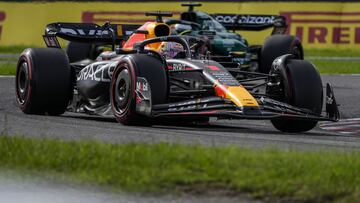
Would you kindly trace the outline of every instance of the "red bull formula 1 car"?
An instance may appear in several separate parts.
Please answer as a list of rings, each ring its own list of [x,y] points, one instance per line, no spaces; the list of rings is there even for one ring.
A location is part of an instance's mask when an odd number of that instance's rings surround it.
[[[24,50],[18,61],[16,77],[16,97],[21,110],[27,114],[38,114],[59,115],[67,111],[103,116],[114,116],[120,123],[128,125],[143,125],[159,118],[189,119],[193,121],[203,121],[211,117],[223,119],[269,119],[277,130],[287,132],[301,132],[310,130],[315,127],[318,121],[324,120],[337,121],[340,116],[331,86],[327,84],[326,97],[326,115],[322,116],[323,90],[321,78],[313,65],[307,61],[294,59],[292,55],[283,55],[274,60],[269,74],[242,71],[238,69],[225,68],[220,64],[205,57],[194,59],[192,49],[189,45],[188,40],[181,36],[170,36],[170,27],[162,22],[161,17],[168,14],[158,13],[152,14],[157,16],[157,22],[148,22],[136,30],[132,30],[131,26],[106,23],[102,26],[89,23],[51,23],[46,28],[44,38],[48,48],[31,48]],[[114,51],[101,53],[95,61],[87,60],[70,63],[66,54],[60,47],[57,37],[80,42],[113,44]],[[160,51],[170,43],[174,43],[183,48],[178,54],[169,56]],[[116,44],[123,44],[122,48],[116,48]]]

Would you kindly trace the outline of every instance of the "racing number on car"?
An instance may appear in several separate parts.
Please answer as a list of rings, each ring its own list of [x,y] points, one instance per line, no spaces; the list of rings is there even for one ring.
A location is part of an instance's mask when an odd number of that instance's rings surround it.
[[[0,23],[4,21],[6,17],[6,15],[4,11],[0,11]],[[0,39],[1,41],[2,32],[2,28],[3,28],[2,24],[0,24]]]

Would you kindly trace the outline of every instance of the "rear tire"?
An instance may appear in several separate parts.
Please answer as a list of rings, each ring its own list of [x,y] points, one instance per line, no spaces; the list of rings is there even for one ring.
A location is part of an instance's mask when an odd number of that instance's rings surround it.
[[[278,75],[280,83],[280,89],[274,90],[280,92],[281,97],[274,97],[272,98],[297,107],[309,109],[318,116],[321,114],[323,102],[323,92],[322,83],[320,75],[313,65],[309,62],[304,60],[288,60],[287,65],[283,68],[271,69],[270,74],[274,74]],[[309,131],[315,127],[318,121],[297,120],[281,119],[273,119],[271,121],[274,127],[279,130],[285,132],[290,132],[292,133]],[[268,94],[275,91],[271,88],[267,88]]]
[[[72,96],[73,86],[72,75],[67,56],[66,55],[63,50],[54,48],[35,48],[33,49],[27,49],[21,54],[17,65],[16,78],[16,95],[19,106],[22,111],[27,114],[42,114],[47,113],[50,115],[59,115],[64,113]]]
[[[97,56],[101,53],[101,50],[98,50],[99,47],[93,44],[77,42],[71,42],[73,41],[69,42],[67,47],[66,50],[67,56],[68,54],[69,62],[71,63],[87,59],[95,60]]]
[[[150,124],[149,119],[145,116],[141,115],[136,112],[136,85],[137,77],[144,77],[149,84],[151,90],[151,100],[153,105],[164,103],[168,100],[168,91],[167,76],[165,66],[160,60],[154,57],[143,54],[135,54],[124,57],[120,62],[118,66],[113,73],[110,88],[110,99],[113,112],[117,121],[125,125],[146,125]]]
[[[303,59],[304,57],[303,49],[301,43],[299,39],[293,36],[289,35],[283,35],[277,34],[275,35],[269,36],[266,40],[261,50],[261,53],[259,59],[259,72],[264,73],[269,73],[273,62],[277,57],[287,54],[292,54],[294,57],[294,59]]]

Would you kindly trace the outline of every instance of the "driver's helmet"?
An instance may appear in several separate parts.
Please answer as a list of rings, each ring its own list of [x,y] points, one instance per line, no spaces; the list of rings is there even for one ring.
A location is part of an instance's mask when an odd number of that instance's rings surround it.
[[[183,46],[180,44],[176,42],[162,42],[162,43],[160,47],[159,53],[166,58],[176,58],[177,55],[184,50]]]

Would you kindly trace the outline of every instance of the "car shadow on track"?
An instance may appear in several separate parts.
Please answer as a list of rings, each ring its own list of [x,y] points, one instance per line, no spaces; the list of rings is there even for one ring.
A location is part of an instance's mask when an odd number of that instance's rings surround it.
[[[307,132],[299,133],[287,133],[281,132],[277,130],[271,126],[265,126],[264,130],[264,126],[256,125],[250,125],[250,127],[243,127],[247,124],[240,124],[243,126],[234,126],[234,123],[230,124],[211,122],[199,122],[201,123],[192,122],[170,121],[159,120],[147,125],[131,126],[137,128],[135,127],[158,129],[178,131],[206,132],[231,133],[236,133],[259,134],[277,135],[298,136],[312,136],[317,137],[322,136],[327,137],[331,136],[336,137],[342,137],[345,135],[336,134],[328,132],[324,130],[311,131]],[[108,117],[101,117],[96,115],[76,114],[67,114],[66,117],[85,120],[91,121],[111,123],[117,123],[116,118]],[[119,126],[123,124],[118,123]]]
[[[79,119],[91,121],[104,122],[109,123],[109,122],[113,123],[117,123],[118,122],[114,119],[116,118],[108,117],[101,117],[96,115],[92,115],[80,114],[79,115],[73,114],[68,114],[63,117],[65,117]]]
[[[255,125],[250,127],[238,126],[233,126],[226,124],[221,124],[209,122],[210,123],[185,123],[181,125],[173,123],[168,123],[165,125],[161,124],[152,126],[152,128],[171,130],[183,130],[196,132],[204,132],[202,131],[211,132],[218,132],[219,134],[224,133],[235,133],[258,134],[280,135],[295,136],[312,136],[317,137],[322,136],[327,137],[331,136],[336,137],[342,135],[336,135],[332,133],[325,131],[312,131],[300,133],[289,133],[281,132],[275,129],[276,128],[271,129],[271,127],[267,127],[264,129],[258,129],[264,126],[257,126]]]

